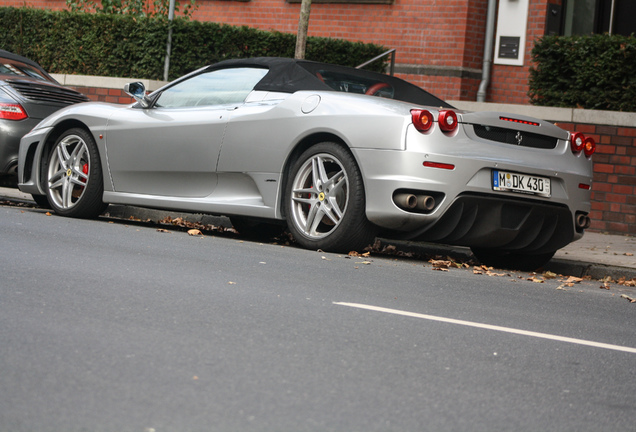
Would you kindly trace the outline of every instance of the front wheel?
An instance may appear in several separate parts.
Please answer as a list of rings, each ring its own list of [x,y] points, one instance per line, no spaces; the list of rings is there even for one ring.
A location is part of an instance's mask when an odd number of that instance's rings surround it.
[[[106,207],[102,200],[103,190],[103,176],[97,147],[92,136],[85,129],[75,128],[63,133],[56,142],[49,155],[47,167],[47,179],[46,186],[48,202],[53,210],[60,215],[82,218],[91,218],[96,217],[102,213]]]
[[[355,160],[348,150],[335,143],[325,142],[316,145],[305,151],[291,168],[285,190],[285,209],[289,230],[300,245],[309,249],[321,249],[326,251],[347,252],[362,249],[373,242],[376,232],[375,227],[367,220],[365,212],[365,195],[362,176]]]
[[[487,266],[498,268],[525,271],[534,271],[542,267],[549,262],[554,255],[556,251],[548,252],[539,254],[519,253],[483,248],[471,248],[474,255],[481,263]]]

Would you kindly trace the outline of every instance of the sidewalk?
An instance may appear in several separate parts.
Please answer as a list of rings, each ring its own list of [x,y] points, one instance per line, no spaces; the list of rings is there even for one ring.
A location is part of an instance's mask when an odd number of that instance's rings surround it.
[[[557,252],[552,260],[543,268],[558,274],[578,277],[589,276],[595,279],[603,279],[609,277],[615,280],[622,278],[629,280],[636,278],[636,237],[605,234],[601,233],[586,232],[582,239],[570,244]],[[198,214],[181,213],[168,211],[147,209],[129,206],[111,205],[106,212],[111,218],[128,219],[132,217],[137,219],[158,221],[168,216],[175,218],[180,217],[191,222],[198,222],[220,226],[232,226],[227,218]],[[398,242],[390,241],[400,249],[412,251],[424,255],[447,255],[461,259],[467,259],[471,257],[469,248],[408,242]],[[30,195],[25,194],[14,188],[0,187],[0,201],[7,201],[33,203]]]

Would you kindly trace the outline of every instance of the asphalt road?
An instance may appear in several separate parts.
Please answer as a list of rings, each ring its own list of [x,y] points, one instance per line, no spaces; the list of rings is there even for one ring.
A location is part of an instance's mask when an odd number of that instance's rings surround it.
[[[351,257],[250,241],[231,234],[191,236],[180,230],[157,231],[157,227],[102,219],[93,221],[65,219],[34,208],[0,207],[0,431],[110,431],[155,432],[182,431],[632,431],[636,429],[636,308],[615,291],[599,290],[599,282],[584,281],[569,287],[561,277],[536,284],[528,274],[478,275],[470,268],[435,271],[429,262],[385,257]]]

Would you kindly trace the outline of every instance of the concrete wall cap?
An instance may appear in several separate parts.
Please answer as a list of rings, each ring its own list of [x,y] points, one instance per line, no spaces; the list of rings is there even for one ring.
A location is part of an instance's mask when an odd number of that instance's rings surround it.
[[[50,75],[63,85],[79,87],[88,87],[114,89],[122,90],[126,83],[135,82],[139,81],[143,83],[148,91],[154,91],[166,84],[168,82],[156,80],[143,79],[127,78],[105,77],[78,75],[64,74],[52,74]]]

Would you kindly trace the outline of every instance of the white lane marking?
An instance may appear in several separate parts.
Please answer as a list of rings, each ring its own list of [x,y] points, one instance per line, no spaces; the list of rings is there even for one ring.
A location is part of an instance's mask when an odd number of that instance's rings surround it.
[[[461,320],[422,314],[411,312],[368,305],[354,303],[340,302],[333,302],[333,304],[355,308],[387,313],[404,316],[472,327],[515,334],[564,342],[594,347],[631,353],[636,353],[636,348],[615,345],[572,338],[549,334],[529,331],[499,326]]]

